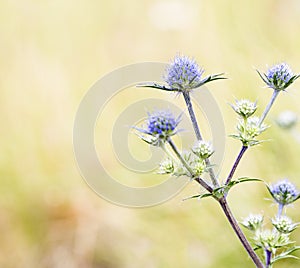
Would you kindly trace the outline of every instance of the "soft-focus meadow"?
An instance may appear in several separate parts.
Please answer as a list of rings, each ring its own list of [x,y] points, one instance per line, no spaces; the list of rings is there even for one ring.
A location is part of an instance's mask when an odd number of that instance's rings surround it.
[[[67,268],[72,267],[127,268],[238,267],[254,267],[216,204],[211,200],[181,202],[183,198],[200,191],[196,184],[191,184],[172,200],[154,207],[142,209],[132,209],[116,206],[100,198],[91,190],[80,176],[74,158],[72,146],[72,129],[76,110],[82,98],[92,84],[103,75],[121,66],[133,63],[149,61],[167,62],[178,52],[193,56],[210,73],[225,72],[229,80],[216,82],[208,86],[223,112],[227,134],[234,132],[235,117],[228,103],[236,98],[247,97],[258,102],[261,111],[271,95],[271,91],[264,88],[254,68],[265,70],[266,66],[283,60],[288,62],[294,70],[300,72],[300,2],[296,0],[263,0],[241,1],[235,0],[195,1],[165,0],[161,1],[71,0],[32,1],[2,0],[0,4],[0,149],[0,267],[40,267]],[[281,95],[267,121],[272,127],[262,136],[270,141],[248,152],[235,175],[260,177],[271,183],[286,176],[300,188],[299,145],[290,133],[279,129],[273,122],[276,115],[287,108],[299,113],[300,81],[297,81],[288,92]],[[262,183],[238,185],[230,194],[229,201],[235,214],[239,220],[251,212],[257,213],[262,212],[269,218],[275,210]],[[228,138],[226,144],[226,155],[220,176],[225,177],[240,147],[238,142]],[[296,221],[300,221],[299,204],[296,204],[287,211]],[[285,261],[276,267],[299,267],[299,261]],[[300,245],[300,230],[293,233],[293,237]],[[118,164],[108,166],[120,175]],[[112,124],[110,117],[101,122],[103,126]],[[108,158],[113,155],[107,151]]]

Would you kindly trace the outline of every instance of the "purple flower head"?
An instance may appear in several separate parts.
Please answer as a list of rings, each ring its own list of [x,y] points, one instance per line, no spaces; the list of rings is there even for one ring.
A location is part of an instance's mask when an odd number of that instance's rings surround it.
[[[258,72],[260,76],[267,85],[275,90],[284,90],[298,78],[299,78],[299,75],[294,75],[288,64],[284,63],[280,63],[275,65],[268,69],[266,73],[265,72],[263,76],[260,72]]]
[[[283,206],[292,203],[298,199],[300,197],[299,192],[294,185],[287,180],[282,180],[284,181],[280,181],[274,185],[273,185],[268,188],[272,196],[276,202]]]
[[[171,89],[178,91],[188,91],[201,85],[201,77],[204,71],[203,69],[199,67],[195,60],[188,57],[187,56],[177,55],[169,65],[166,70],[166,75],[165,73],[164,79]]]
[[[148,143],[157,146],[159,146],[166,142],[168,138],[177,133],[176,128],[180,121],[180,115],[177,119],[170,111],[166,110],[158,110],[151,113],[148,113],[148,117],[146,120],[146,125],[144,129],[134,128],[145,134],[149,135],[151,137],[147,137],[141,136],[142,139]]]
[[[289,66],[285,63],[281,63],[276,65],[275,65],[268,69],[267,73],[266,74],[267,78],[270,80],[281,82],[288,83],[288,81],[292,78],[293,74],[293,73]]]

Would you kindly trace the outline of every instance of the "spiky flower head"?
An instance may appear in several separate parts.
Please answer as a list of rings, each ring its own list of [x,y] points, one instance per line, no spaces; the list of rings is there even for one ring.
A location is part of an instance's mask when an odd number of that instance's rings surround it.
[[[281,247],[286,246],[291,243],[288,236],[286,235],[273,230],[273,231],[266,229],[268,230],[263,230],[256,232],[256,234],[254,238],[255,243],[257,247],[272,251],[276,249]]]
[[[256,102],[252,102],[246,99],[242,99],[240,100],[236,100],[236,101],[235,105],[232,105],[232,107],[237,114],[244,118],[247,118],[253,115],[257,109],[257,105]]]
[[[237,135],[230,135],[233,137],[237,139],[241,140],[244,146],[253,146],[260,143],[256,139],[257,136],[267,129],[267,127],[264,123],[260,123],[260,118],[258,117],[251,117],[246,120],[242,120],[238,123],[237,127],[238,133]]]
[[[246,218],[245,218],[243,222],[240,223],[246,228],[252,231],[255,231],[261,227],[264,219],[263,215],[259,214],[251,214]]]
[[[166,142],[169,137],[176,134],[176,128],[180,121],[180,115],[177,119],[174,116],[170,111],[166,110],[158,110],[152,113],[148,113],[148,117],[146,121],[146,125],[145,129],[135,128],[141,132],[148,135],[148,137],[142,136],[140,136],[143,140],[150,144],[157,146],[161,146],[164,142]]]
[[[192,151],[199,157],[203,159],[205,159],[209,157],[213,154],[214,151],[212,146],[210,142],[205,141],[201,140],[202,141],[198,141],[196,145],[192,148]]]
[[[295,126],[298,120],[298,115],[293,112],[288,110],[280,113],[276,120],[276,122],[281,128],[286,129],[290,129]]]
[[[179,91],[188,91],[199,86],[201,83],[201,77],[204,71],[203,69],[199,67],[195,60],[186,56],[177,55],[169,65],[166,70],[166,73],[164,79],[171,89]]]
[[[277,183],[268,187],[269,192],[277,203],[283,206],[292,203],[298,199],[300,197],[300,193],[292,183],[285,179],[285,180],[280,181]]]
[[[299,75],[294,75],[291,69],[288,64],[284,63],[280,63],[275,65],[268,69],[266,73],[262,74],[258,71],[259,74],[262,79],[267,85],[269,87],[279,91],[285,89],[290,85],[298,78],[299,78]]]
[[[293,222],[289,217],[285,216],[279,216],[281,217],[277,217],[273,219],[272,218],[272,223],[275,228],[276,228],[278,232],[286,234],[288,234],[295,230],[296,229],[298,224]]]
[[[209,82],[222,79],[226,79],[223,73],[215,74],[210,75],[202,79],[202,74],[204,73],[204,69],[200,67],[194,59],[180,54],[177,54],[174,58],[168,65],[163,76],[163,80],[167,85],[160,84],[155,82],[151,82],[143,83],[136,85],[139,87],[147,87],[154,88],[167,91],[175,91],[183,93],[188,93],[193,89],[200,87]]]
[[[175,169],[175,165],[172,159],[168,158],[166,159],[160,163],[159,169],[158,173],[161,174],[171,174],[173,173]]]
[[[199,161],[200,160],[196,161],[192,164],[192,167],[194,175],[199,176],[200,176],[205,172],[206,168],[206,166],[205,161],[201,160]]]

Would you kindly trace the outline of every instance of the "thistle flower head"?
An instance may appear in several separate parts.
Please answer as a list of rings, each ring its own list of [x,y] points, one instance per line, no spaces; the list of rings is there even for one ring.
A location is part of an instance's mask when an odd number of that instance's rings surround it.
[[[136,128],[136,129],[145,134],[149,135],[149,137],[147,137],[141,136],[142,139],[148,143],[157,146],[159,146],[166,142],[168,138],[175,134],[176,134],[176,128],[180,121],[180,117],[176,118],[174,116],[170,111],[166,110],[158,110],[152,113],[148,113],[148,117],[146,121],[146,125],[145,129]]]
[[[158,174],[171,174],[173,173],[175,169],[175,165],[172,159],[168,158],[166,159],[160,163],[159,170]]]
[[[274,89],[275,90],[283,90],[285,89],[291,84],[299,77],[298,75],[294,75],[292,71],[289,66],[285,63],[281,63],[273,66],[267,70],[267,72],[262,75],[260,72],[258,72],[260,76],[267,85],[269,87]]]
[[[268,189],[270,193],[276,202],[281,205],[287,205],[297,200],[300,196],[299,192],[294,185],[287,180],[282,180],[284,181],[280,181],[274,185],[271,185]]]
[[[281,128],[286,129],[291,129],[296,124],[298,120],[298,115],[293,112],[288,110],[286,111],[282,111],[284,112],[280,113],[276,120],[276,122]]]
[[[147,130],[149,134],[154,135],[164,135],[166,136],[173,132],[178,124],[178,122],[173,115],[173,114],[168,111],[157,111],[155,112],[150,114],[150,112],[148,115]]]
[[[281,217],[277,217],[273,219],[272,218],[272,223],[275,228],[276,228],[278,232],[286,234],[288,234],[295,230],[298,224],[293,222],[289,217],[285,216],[279,216]]]
[[[209,157],[213,154],[214,151],[212,146],[210,142],[205,141],[201,140],[203,141],[198,141],[196,145],[192,148],[193,153],[195,154],[202,159],[205,159]]]
[[[171,89],[179,91],[188,91],[199,86],[201,81],[201,77],[204,71],[203,69],[199,67],[195,60],[190,58],[186,56],[177,55],[169,65],[166,70],[166,73],[164,79]]]
[[[267,127],[264,123],[260,124],[260,118],[258,117],[250,117],[249,119],[243,120],[240,121],[237,126],[238,133],[237,135],[233,135],[231,136],[235,138],[241,140],[244,146],[251,146],[255,145],[259,143],[255,138],[268,128]]]
[[[266,229],[268,230],[262,230],[257,232],[255,237],[254,238],[255,244],[260,248],[266,249],[270,251],[271,251],[277,248],[285,246],[291,243],[288,236],[284,234],[273,231]]]
[[[247,122],[245,129],[248,135],[249,135],[253,138],[257,136],[267,129],[267,127],[265,123],[260,124],[260,118],[258,117],[252,117],[248,119]]]
[[[206,165],[204,161],[202,160],[194,162],[192,166],[193,172],[196,176],[200,176],[204,173],[206,169]]]
[[[253,115],[257,109],[257,105],[256,102],[252,102],[246,99],[242,99],[240,100],[236,100],[236,101],[235,105],[232,105],[232,107],[237,114],[244,118],[247,118]]]
[[[293,75],[292,71],[289,66],[285,63],[281,63],[276,65],[275,65],[268,69],[266,74],[267,78],[271,81],[275,81],[287,83],[292,77]]]
[[[245,218],[243,222],[241,224],[246,228],[252,231],[255,231],[261,227],[264,219],[263,215],[259,214],[253,215],[255,214],[251,214],[246,218]]]

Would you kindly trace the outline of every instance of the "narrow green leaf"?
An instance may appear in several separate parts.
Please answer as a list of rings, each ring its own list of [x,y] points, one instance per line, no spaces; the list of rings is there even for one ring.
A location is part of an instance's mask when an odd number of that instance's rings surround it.
[[[273,258],[271,263],[273,264],[275,262],[282,259],[290,258],[299,259],[297,256],[291,255],[290,254],[300,249],[300,246],[296,246],[294,247],[293,247],[282,253]]]
[[[267,79],[263,77],[259,70],[256,70],[259,75],[263,81],[267,84],[270,82],[266,80]]]
[[[168,88],[166,86],[155,83],[150,82],[150,83],[139,84],[135,86],[138,87],[146,87],[159,89],[169,91],[174,91],[174,89]]]
[[[210,197],[213,195],[210,193],[206,193],[204,194],[200,194],[194,195],[190,197],[184,198],[183,201],[190,200],[188,199],[193,199],[197,198],[200,199],[208,197]]]

